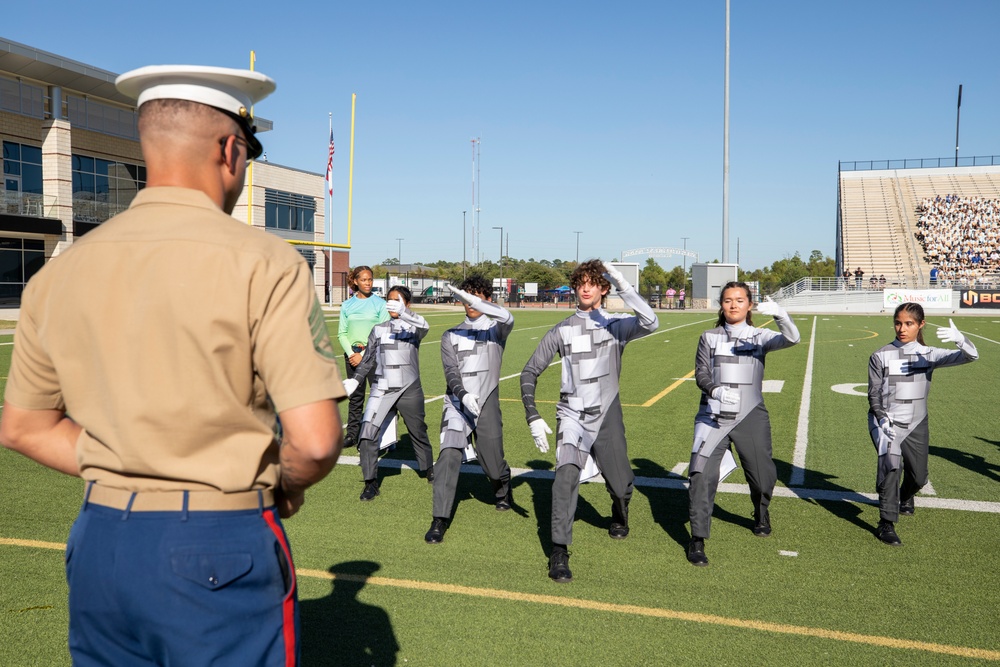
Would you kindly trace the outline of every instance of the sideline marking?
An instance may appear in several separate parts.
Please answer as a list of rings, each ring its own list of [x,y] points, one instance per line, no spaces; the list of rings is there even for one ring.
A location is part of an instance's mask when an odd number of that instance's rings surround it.
[[[589,600],[487,588],[477,588],[466,586],[394,578],[330,573],[322,570],[295,568],[298,576],[330,581],[338,580],[371,585],[450,594],[489,599],[542,604],[551,606],[691,622],[806,637],[810,637],[907,650],[917,650],[955,656],[1000,661],[1000,651],[926,642],[875,635],[871,635],[820,628],[667,609],[608,603]],[[4,545],[65,550],[65,544],[27,540],[0,538],[0,545]]]
[[[641,405],[641,407],[648,408],[682,384],[688,379],[693,378],[695,371],[693,370],[683,377],[678,379],[658,394]]]
[[[811,397],[811,391],[817,322],[817,317],[813,316],[813,320],[803,384],[796,434],[796,442],[793,453],[791,474],[789,484],[791,486],[800,486],[804,483],[806,452],[808,442],[809,412]]]

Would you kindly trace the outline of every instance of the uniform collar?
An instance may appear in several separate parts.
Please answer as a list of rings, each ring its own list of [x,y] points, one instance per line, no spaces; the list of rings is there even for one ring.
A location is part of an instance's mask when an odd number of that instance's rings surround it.
[[[191,206],[213,210],[219,212],[223,212],[208,195],[200,190],[171,186],[160,186],[158,187],[147,187],[138,192],[129,207],[131,208],[149,204],[159,204],[164,203]]]

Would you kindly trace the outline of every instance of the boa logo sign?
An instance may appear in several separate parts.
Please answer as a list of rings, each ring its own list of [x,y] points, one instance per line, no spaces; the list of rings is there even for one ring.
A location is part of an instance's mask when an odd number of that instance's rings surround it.
[[[960,308],[1000,308],[1000,291],[987,291],[963,290],[961,294]]]
[[[933,308],[952,309],[952,291],[947,289],[925,290],[891,289],[883,290],[883,305],[887,308],[894,308],[903,303],[911,302],[920,304],[925,308]]]

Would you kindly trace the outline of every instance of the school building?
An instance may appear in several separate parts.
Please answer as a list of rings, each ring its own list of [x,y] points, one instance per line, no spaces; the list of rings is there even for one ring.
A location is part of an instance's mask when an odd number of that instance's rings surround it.
[[[47,261],[69,247],[76,239],[128,207],[137,192],[146,185],[146,173],[138,139],[136,102],[118,93],[113,83],[119,75],[0,37],[0,141],[2,145],[2,181],[0,185],[0,303],[18,303],[26,281]],[[250,166],[242,194],[231,216],[289,241],[312,243],[323,242],[325,175],[267,162],[263,157]],[[321,301],[337,303],[345,299],[349,254],[296,243],[296,247],[313,269],[316,292]],[[257,117],[258,134],[273,129],[272,120]]]

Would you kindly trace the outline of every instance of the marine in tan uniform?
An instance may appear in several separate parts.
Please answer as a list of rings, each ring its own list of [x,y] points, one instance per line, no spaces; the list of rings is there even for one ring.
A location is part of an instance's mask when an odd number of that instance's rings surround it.
[[[336,404],[344,392],[308,265],[288,244],[229,216],[243,187],[247,162],[262,152],[248,109],[275,89],[274,81],[256,72],[192,66],[153,66],[120,75],[118,89],[138,99],[141,142],[149,180],[127,211],[98,227],[44,267],[25,288],[0,430],[3,444],[47,466],[86,480],[84,503],[67,545],[71,653],[75,665],[195,665],[298,664],[298,615],[294,569],[281,520],[294,514],[304,502],[304,491],[331,471],[343,444]]]

